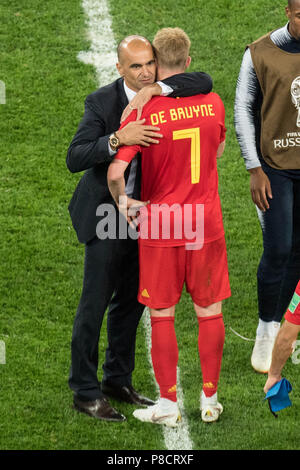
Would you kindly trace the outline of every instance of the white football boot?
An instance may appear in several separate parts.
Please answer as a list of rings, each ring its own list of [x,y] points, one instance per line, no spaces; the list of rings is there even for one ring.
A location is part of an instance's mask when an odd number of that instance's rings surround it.
[[[161,406],[161,402],[159,401],[154,405],[146,408],[141,409],[137,409],[133,412],[133,416],[139,420],[143,422],[147,422],[164,425],[170,427],[178,427],[179,422],[181,421],[181,417],[179,409],[177,403],[174,402],[173,406],[168,409]]]
[[[200,398],[200,408],[202,420],[205,422],[213,422],[218,420],[220,415],[223,411],[223,407],[217,400],[217,393],[210,397],[206,397],[203,391],[204,390],[202,390]]]
[[[251,360],[251,364],[254,370],[260,373],[268,373],[271,365],[272,359],[272,353],[275,341],[280,328],[280,323],[272,321],[273,322],[264,322],[261,320],[259,320],[259,324],[257,329],[256,336],[255,344],[252,353]]]

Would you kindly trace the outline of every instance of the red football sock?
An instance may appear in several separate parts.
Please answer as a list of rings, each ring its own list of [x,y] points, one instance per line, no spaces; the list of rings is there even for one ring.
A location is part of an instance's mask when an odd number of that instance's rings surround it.
[[[206,397],[210,397],[217,392],[218,383],[221,367],[225,334],[225,330],[222,313],[208,317],[198,317],[199,329],[198,344],[203,382],[203,390]]]
[[[178,349],[174,323],[174,317],[151,317],[152,335],[152,346],[151,353],[153,366],[155,377],[160,389],[160,398],[166,398],[175,402],[177,401],[176,387],[177,375]]]

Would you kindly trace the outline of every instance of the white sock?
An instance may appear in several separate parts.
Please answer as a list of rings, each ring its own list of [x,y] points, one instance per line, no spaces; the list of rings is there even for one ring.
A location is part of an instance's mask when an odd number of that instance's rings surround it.
[[[217,401],[217,392],[213,395],[210,397],[206,397],[206,396],[203,390],[202,389],[201,398],[201,402],[202,406],[204,406],[208,404],[215,403],[216,405]]]
[[[261,337],[264,336],[269,336],[268,334],[269,324],[270,326],[271,322],[266,322],[260,319],[259,318],[258,326],[256,331],[256,335]]]
[[[279,332],[280,322],[270,321],[271,322],[266,322],[260,319],[259,320],[258,326],[256,331],[256,335],[261,337],[264,336],[273,337],[277,336],[278,330]]]
[[[280,328],[280,322],[273,321],[272,323],[273,329],[273,335],[276,336],[277,336],[278,333]]]
[[[159,409],[165,413],[174,413],[178,411],[178,407],[177,402],[164,398],[160,398],[158,403],[159,403]]]

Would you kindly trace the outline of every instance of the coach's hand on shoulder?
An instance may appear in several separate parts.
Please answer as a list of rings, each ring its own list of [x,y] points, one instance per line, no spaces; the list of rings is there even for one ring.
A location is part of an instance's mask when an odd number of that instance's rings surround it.
[[[272,191],[270,181],[268,177],[262,169],[261,167],[257,167],[249,170],[250,174],[250,188],[252,199],[259,209],[264,212],[270,207],[269,205],[268,198],[272,200]]]
[[[159,144],[159,139],[163,137],[163,135],[159,133],[160,128],[153,126],[149,125],[145,125],[145,119],[142,120],[134,121],[129,122],[126,126],[116,132],[117,135],[120,140],[120,145],[125,145],[129,146],[136,145],[140,145],[148,147],[152,144]]]

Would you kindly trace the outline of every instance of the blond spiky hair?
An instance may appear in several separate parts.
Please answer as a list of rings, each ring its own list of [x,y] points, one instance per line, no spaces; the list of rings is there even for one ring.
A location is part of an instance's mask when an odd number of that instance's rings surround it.
[[[183,68],[189,55],[189,52],[191,43],[189,38],[187,34],[180,28],[176,27],[177,28],[164,28],[158,31],[155,36],[152,44],[154,48],[158,63],[161,66],[170,69]]]

